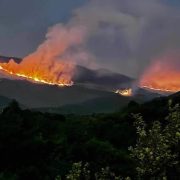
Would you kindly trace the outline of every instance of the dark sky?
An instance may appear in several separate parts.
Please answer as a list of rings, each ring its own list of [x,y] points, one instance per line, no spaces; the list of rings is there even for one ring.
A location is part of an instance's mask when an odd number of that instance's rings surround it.
[[[87,0],[0,0],[0,54],[13,56],[17,56],[22,57],[33,51],[43,39],[48,27],[60,22],[66,22],[71,16],[73,9],[82,5]]]
[[[180,5],[179,0],[88,0],[6,0],[0,0],[0,54],[10,56],[23,57],[34,51],[43,40],[48,28],[58,23],[62,23],[66,26],[69,21],[75,23],[82,24],[88,28],[88,38],[83,46],[93,58],[93,60],[98,67],[103,67],[111,69],[115,71],[133,76],[138,76],[141,72],[151,61],[155,57],[168,51],[180,49]],[[73,14],[76,9],[76,15]]]

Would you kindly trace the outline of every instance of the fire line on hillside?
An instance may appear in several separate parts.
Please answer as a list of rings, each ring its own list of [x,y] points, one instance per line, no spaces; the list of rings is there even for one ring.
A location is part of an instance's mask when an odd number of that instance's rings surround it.
[[[22,69],[19,70],[15,68],[12,68],[15,66],[11,66],[11,63],[16,64],[12,59],[9,63],[0,63],[0,69],[1,71],[11,75],[15,77],[15,78],[17,77],[21,78],[34,82],[44,84],[52,85],[56,85],[61,87],[66,86],[71,86],[73,85],[73,81],[70,80],[72,79],[67,76],[67,79],[65,76],[62,78],[60,77],[59,79],[50,75],[49,73],[45,74],[40,71],[34,72],[29,71],[27,72]]]
[[[154,59],[150,65],[144,72],[142,76],[139,81],[139,85],[140,87],[154,91],[166,92],[170,93],[174,93],[180,91],[180,71],[178,67],[179,67],[180,63],[179,61],[180,55],[179,53],[166,53],[168,54],[164,54],[164,55]]]

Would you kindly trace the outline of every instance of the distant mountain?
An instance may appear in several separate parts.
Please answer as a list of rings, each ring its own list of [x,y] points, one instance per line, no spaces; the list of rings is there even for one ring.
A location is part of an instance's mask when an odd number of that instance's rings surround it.
[[[165,96],[156,92],[152,92],[145,89],[139,88],[135,90],[134,94],[134,98],[139,102],[144,102],[151,101],[153,99],[161,97],[163,97]]]
[[[36,110],[44,112],[54,113],[63,114],[84,114],[103,113],[110,113],[119,111],[120,109],[124,107],[131,101],[135,101],[139,103],[143,103],[151,100],[158,97],[162,97],[161,95],[154,93],[152,93],[142,89],[138,89],[133,97],[126,97],[113,93],[107,96],[99,97],[85,101],[81,103],[74,104],[70,104],[62,106],[55,108],[40,108],[36,109]]]
[[[77,83],[78,84],[80,84],[90,88],[96,88],[106,90],[115,90],[119,88],[124,88],[131,87],[134,81],[135,80],[127,76],[117,73],[115,73],[105,69],[92,70],[81,66],[77,66],[76,69],[75,75],[73,79],[73,81]]]
[[[89,69],[85,67],[77,65],[73,79],[73,81],[77,84],[81,84],[79,85],[87,87],[89,88],[106,90],[113,91],[119,88],[126,87],[130,87],[134,81],[135,80],[127,76],[117,73],[115,73],[105,69],[96,69],[98,70]],[[14,59],[17,63],[21,62],[22,59],[21,58],[11,57],[0,56],[0,62],[7,62],[11,59]]]
[[[154,108],[163,107],[163,105],[167,107],[169,103],[169,101],[173,101],[172,102],[173,105],[178,104],[180,105],[180,92],[179,92],[172,94],[168,96],[163,96],[155,98],[154,99],[150,101],[145,103],[144,106],[146,105],[149,106],[151,105],[152,107],[154,104]]]
[[[131,100],[136,99],[136,101],[141,102],[147,101],[160,95],[141,89],[137,89],[134,97],[123,97],[119,95],[114,93],[114,91],[120,88],[127,88],[132,86],[135,80],[131,78],[118,73],[114,73],[108,70],[103,69],[93,70],[81,66],[77,66],[75,74],[72,80],[76,83],[71,87],[65,87],[51,86],[44,84],[40,84],[34,83],[24,80],[14,80],[6,78],[8,76],[1,76],[0,83],[0,95],[7,97],[11,99],[15,99],[21,104],[26,107],[31,108],[38,108],[60,112],[67,113],[80,113],[80,111],[84,113],[91,113],[112,112],[117,110],[124,106]],[[12,57],[8,57],[0,56],[0,61],[4,62],[8,62]],[[22,60],[18,58],[12,58],[19,62]]]
[[[1,79],[0,82],[0,95],[5,96],[12,99],[15,99],[22,104],[28,107],[56,107],[68,104],[72,104],[79,103],[83,102],[87,100],[110,95],[113,93],[104,91],[85,88],[86,87],[77,86],[75,85],[71,87],[65,87],[51,86],[49,85],[32,83],[24,80],[17,80]]]
[[[131,99],[132,98],[124,97],[116,94],[112,94],[104,97],[99,97],[94,99],[88,100],[84,102],[76,104],[70,104],[66,105],[56,108],[39,108],[35,110],[37,110],[43,112],[55,113],[60,114],[84,114],[103,113],[109,113],[114,112],[119,110],[123,107],[126,106]]]
[[[158,120],[162,122],[163,124],[168,122],[164,119],[168,116],[169,112],[169,108],[170,104],[171,101],[171,107],[173,107],[178,104],[180,105],[180,92],[167,96],[163,96],[155,98],[147,102],[145,102],[141,104],[129,103],[128,106],[124,107],[122,112],[127,115],[132,114],[141,114],[143,118],[147,123],[151,123],[155,120]]]
[[[142,93],[138,92],[135,96],[130,98],[121,96],[112,92],[94,89],[92,89],[78,85],[75,85],[71,87],[63,87],[63,88],[56,86],[51,86],[43,84],[39,84],[28,82],[29,81],[20,80],[0,79],[0,95],[7,97],[11,99],[15,99],[21,104],[27,107],[32,108],[41,108],[52,107],[50,108],[62,107],[63,110],[69,108],[73,107],[75,111],[79,107],[83,107],[87,109],[92,109],[88,112],[105,112],[114,111],[123,106],[127,104],[130,100],[135,99],[140,102],[146,101],[155,97],[160,96],[157,94],[153,94],[147,91]],[[98,107],[99,105],[99,111]]]

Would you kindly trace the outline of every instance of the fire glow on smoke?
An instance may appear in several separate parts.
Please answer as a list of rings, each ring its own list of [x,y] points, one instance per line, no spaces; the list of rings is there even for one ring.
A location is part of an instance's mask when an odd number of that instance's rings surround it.
[[[170,52],[170,54],[163,56],[154,60],[150,67],[145,72],[140,80],[140,85],[141,87],[157,91],[170,92],[176,92],[180,91],[180,55],[176,55],[178,54],[176,53],[171,54]]]

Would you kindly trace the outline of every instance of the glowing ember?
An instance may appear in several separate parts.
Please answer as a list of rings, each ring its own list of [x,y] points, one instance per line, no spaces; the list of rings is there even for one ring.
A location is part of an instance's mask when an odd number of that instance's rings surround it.
[[[123,96],[128,96],[126,97],[132,96],[133,93],[131,88],[127,89],[121,89],[114,92]]]
[[[173,92],[171,93],[180,91],[180,71],[179,67],[180,63],[179,62],[179,58],[177,55],[173,55],[173,57],[171,53],[171,55],[164,56],[160,58],[155,60],[152,64],[148,70],[146,70],[142,77],[140,81],[140,86],[144,88],[150,89],[156,91],[171,92]]]

